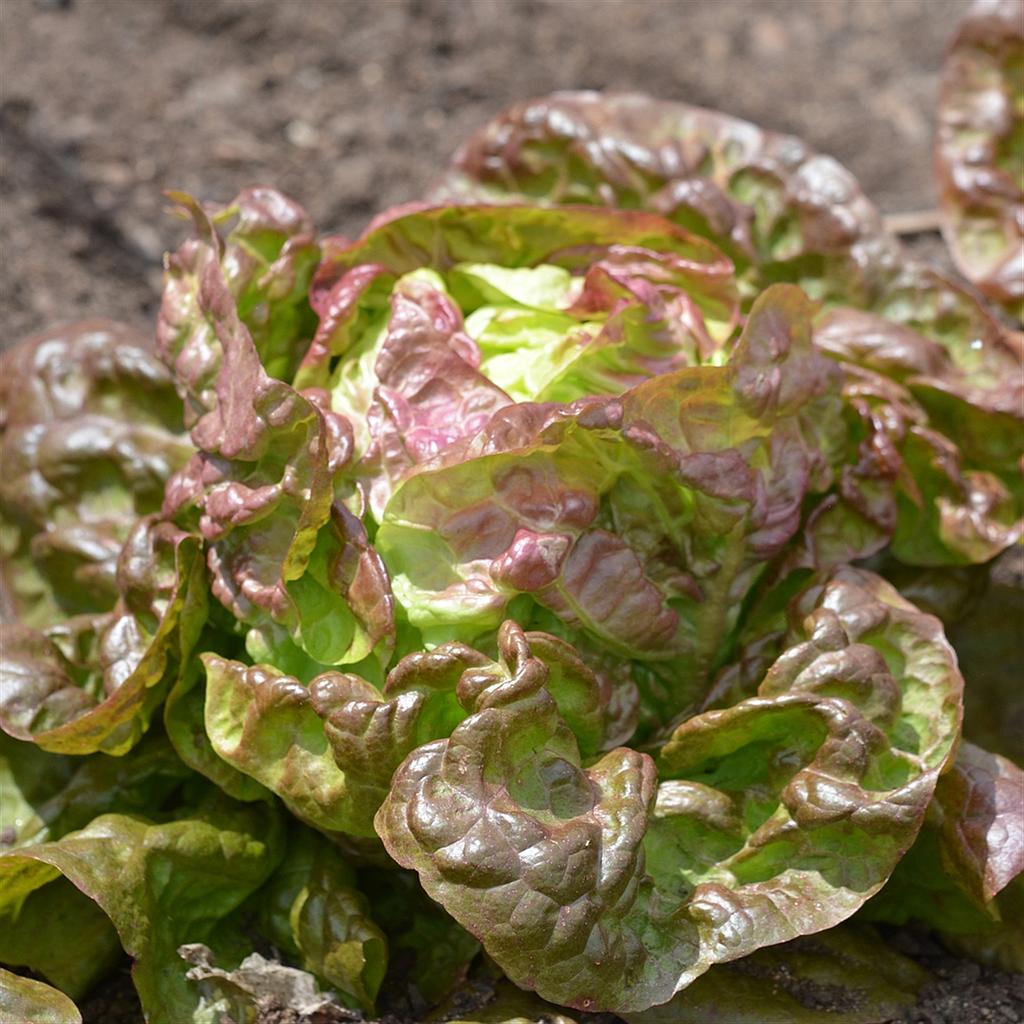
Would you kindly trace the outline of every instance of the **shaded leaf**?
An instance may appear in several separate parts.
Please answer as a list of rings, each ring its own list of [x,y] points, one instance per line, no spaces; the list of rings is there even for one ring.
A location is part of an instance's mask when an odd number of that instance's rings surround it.
[[[429,1006],[435,1006],[448,996],[465,978],[472,962],[480,950],[479,942],[424,893],[413,873],[396,870],[391,863],[386,870],[360,872],[360,884],[371,900],[375,919],[387,933],[391,958],[389,969],[397,976],[390,988],[386,978],[383,990],[393,997],[395,985],[401,983],[411,1005],[418,1012]]]
[[[967,685],[965,692],[965,736],[994,753],[1007,757],[1018,764],[1024,763],[1024,691],[1019,682],[1024,676],[1024,651],[1020,642],[1020,625],[1024,620],[1024,592],[1018,570],[1013,570],[1013,560],[1019,556],[1017,551],[1013,551],[995,564],[1009,572],[992,570],[988,587],[966,616],[954,624],[950,631]]]
[[[945,220],[944,233],[959,270],[985,293],[1024,321],[1024,171],[1022,165],[1024,130],[1024,5],[1018,0],[976,0],[958,25],[943,67],[936,149],[936,167]]]
[[[251,810],[215,801],[182,817],[159,823],[137,816],[110,814],[99,816],[86,828],[54,841],[21,848],[0,856],[2,911],[12,927],[33,929],[33,895],[62,875],[100,907],[116,928],[123,948],[135,959],[133,977],[148,1019],[153,1024],[177,1024],[190,1018],[198,1000],[187,983],[175,950],[185,941],[206,941],[220,919],[228,915],[269,876],[280,855],[280,827],[270,810]]]
[[[30,1021],[34,1024],[81,1024],[82,1018],[72,1001],[57,990],[38,981],[22,977],[0,969],[0,1017],[15,1024],[21,1021]]]
[[[49,751],[78,754],[100,751],[117,755],[125,753],[140,739],[189,654],[202,626],[206,597],[202,563],[195,537],[151,516],[135,524],[118,560],[118,586],[121,596],[113,611],[102,616],[81,616],[41,632],[22,625],[0,626],[5,655],[0,671],[0,726],[12,737],[32,741]]]
[[[0,618],[43,629],[70,615],[110,611],[117,598],[116,574],[119,552],[137,518],[160,509],[165,480],[187,460],[190,447],[181,432],[181,408],[169,372],[161,365],[146,338],[126,326],[105,320],[79,321],[42,332],[2,353],[0,364]]]
[[[32,743],[15,740],[3,733],[0,737],[0,820],[4,826],[0,836],[0,851],[57,839],[68,833],[84,827],[94,818],[107,812],[144,813],[158,810],[190,774],[164,738],[149,737],[122,758],[99,755],[77,758],[49,753]]]
[[[940,849],[949,874],[982,902],[990,901],[1015,878],[1024,872],[1024,772],[1008,759],[985,751],[972,743],[961,743],[957,758],[951,770],[941,778],[936,793],[936,802],[941,822]]]
[[[715,966],[667,1004],[625,1016],[629,1024],[703,1024],[716,1019],[732,1024],[760,1024],[770,1017],[772,1024],[873,1024],[896,1016],[915,1003],[928,975],[919,965],[886,947],[878,933],[862,926],[842,925],[817,935],[759,951],[735,963]]]
[[[372,1012],[387,962],[387,939],[370,916],[367,900],[357,889],[355,873],[345,862],[338,849],[311,831],[292,829],[286,857],[260,895],[264,919],[269,925],[268,932],[275,944],[296,958],[304,969],[311,972],[368,1012]]]

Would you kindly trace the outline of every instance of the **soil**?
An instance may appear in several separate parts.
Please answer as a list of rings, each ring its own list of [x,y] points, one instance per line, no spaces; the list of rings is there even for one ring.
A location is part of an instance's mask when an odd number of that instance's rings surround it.
[[[100,314],[147,326],[155,308],[162,251],[176,244],[184,228],[164,214],[163,189],[184,189],[206,200],[229,200],[244,184],[272,183],[303,203],[321,228],[355,234],[377,209],[421,195],[462,137],[516,99],[566,87],[639,89],[729,111],[774,129],[794,132],[849,166],[885,212],[908,212],[934,207],[930,152],[938,70],[944,45],[968,0],[688,0],[152,0],[3,0],[0,4],[0,153],[0,234],[7,257],[0,306],[1,340],[8,343],[55,320]]]
[[[227,201],[245,184],[273,184],[304,204],[322,229],[356,234],[376,210],[421,195],[461,139],[508,103],[560,87],[629,88],[722,109],[773,129],[794,132],[847,165],[885,213],[906,213],[935,207],[930,151],[941,54],[966,0],[341,0],[0,0],[0,230],[4,268],[0,305],[0,348],[54,321],[100,315],[150,327],[159,292],[161,254],[180,240],[185,228],[164,215],[163,189],[184,189],[205,200]],[[903,948],[937,976],[905,1021],[926,1024],[1024,1020],[1024,980],[952,957],[925,937],[901,931]],[[133,1024],[142,1018],[126,969],[83,1004],[85,1024]],[[262,1024],[299,1024],[293,1012],[266,1012]],[[934,237],[919,242],[928,255],[940,251]]]
[[[917,961],[933,975],[934,980],[924,987],[917,1005],[904,1013],[903,1024],[1019,1024],[1024,1020],[1024,975],[1009,973],[983,967],[971,961],[951,956],[929,933],[909,928],[889,930],[885,938],[893,948]]]

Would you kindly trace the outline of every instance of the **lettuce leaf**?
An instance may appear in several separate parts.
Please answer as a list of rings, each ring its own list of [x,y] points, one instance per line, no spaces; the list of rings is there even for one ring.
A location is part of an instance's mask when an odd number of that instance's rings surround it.
[[[74,615],[109,611],[117,600],[116,568],[121,548],[137,518],[159,510],[166,479],[186,462],[190,449],[181,431],[181,408],[171,376],[160,363],[146,338],[122,324],[92,319],[47,330],[5,351],[0,363],[0,619],[42,629]]]
[[[1024,771],[1007,759],[964,742],[952,770],[940,780],[926,826],[884,890],[863,909],[865,918],[899,924],[913,920],[932,926],[952,949],[1008,971],[1024,971],[1024,830]]]
[[[513,981],[553,1001],[582,1009],[640,1010],[666,1000],[718,962],[838,924],[881,888],[917,834],[940,773],[952,755],[959,729],[962,681],[938,621],[917,611],[884,582],[860,570],[841,570],[795,600],[790,645],[765,677],[757,696],[728,709],[703,713],[681,724],[659,755],[662,783],[650,756],[620,747],[584,768],[576,743],[539,677],[526,686],[481,688],[470,715],[446,739],[421,746],[400,767],[375,822],[392,858],[418,872],[425,890],[476,936]]]
[[[387,964],[387,940],[370,915],[367,899],[357,890],[355,873],[330,843],[309,830],[292,829],[286,856],[266,887],[260,893],[264,930],[278,948],[293,956],[302,967],[367,1011],[371,1013]]]
[[[1024,590],[1021,573],[1021,551],[1019,547],[998,560],[990,570],[988,584],[981,596],[950,629],[950,638],[956,648],[964,676],[968,683],[965,693],[965,737],[986,749],[1024,765],[1024,689],[1018,684],[1024,673],[1024,652],[1019,641],[1019,623],[1024,620]]]
[[[175,1024],[190,1019],[199,999],[185,979],[185,964],[177,957],[177,947],[186,941],[207,941],[216,925],[267,879],[281,855],[280,822],[269,808],[243,808],[215,799],[163,822],[134,815],[106,814],[58,840],[25,847],[0,855],[0,876],[3,880],[0,911],[5,921],[4,935],[36,931],[48,918],[38,916],[47,907],[35,898],[62,876],[109,917],[126,952],[134,959],[133,977],[148,1020],[154,1024]]]
[[[573,643],[579,633],[619,656],[666,663],[673,678],[690,684],[674,698],[676,712],[699,693],[738,620],[745,594],[798,530],[805,498],[830,486],[836,433],[842,434],[835,367],[810,347],[809,301],[796,289],[779,286],[758,302],[727,366],[694,367],[650,379],[614,399],[580,401],[572,406],[521,404],[499,411],[475,437],[448,447],[405,479],[386,508],[376,541],[406,615],[429,642],[473,638],[496,628],[505,615],[530,616],[530,603],[549,614]]]
[[[36,1024],[81,1024],[82,1018],[73,1002],[59,991],[41,982],[0,969],[0,1013],[6,1019],[13,1021],[32,1021]]]
[[[432,651],[407,655],[389,673],[382,692],[357,675],[332,672],[319,675],[307,685],[268,665],[249,666],[208,654],[202,658],[206,667],[206,731],[217,756],[279,795],[295,816],[322,830],[374,837],[373,817],[390,788],[393,772],[407,755],[423,744],[447,736],[464,719],[478,689],[505,681],[511,687],[523,685],[525,679],[542,676],[586,755],[596,754],[604,745],[606,731],[620,723],[609,721],[618,709],[601,680],[583,663],[569,645],[545,633],[525,632],[510,622],[499,632],[499,661],[459,643],[444,644]]]
[[[830,157],[814,152],[801,139],[768,131],[727,114],[634,93],[567,91],[515,104],[488,123],[460,147],[432,194],[434,201],[496,203],[585,204],[653,211],[719,246],[736,265],[745,305],[771,283],[794,282],[828,306],[843,305],[875,312],[955,348],[977,339],[1002,338],[1005,332],[974,292],[929,265],[912,259],[898,241],[884,229],[880,213],[865,196],[851,173]]]
[[[80,616],[41,632],[24,625],[0,625],[0,638],[5,654],[0,670],[0,728],[17,739],[30,740],[49,751],[72,754],[105,753],[122,755],[139,741],[187,659],[202,626],[206,600],[202,561],[195,537],[154,516],[137,521],[118,559],[117,582],[121,595],[114,610],[104,615]]]
[[[201,281],[199,304],[212,325],[222,354],[213,384],[217,400],[191,430],[197,454],[167,485],[163,514],[199,531],[204,539],[213,595],[240,621],[252,626],[250,643],[257,652],[295,646],[316,663],[348,664],[379,653],[385,662],[393,639],[393,616],[388,581],[360,523],[333,502],[333,479],[351,456],[351,429],[344,418],[324,408],[322,394],[303,394],[267,374],[249,331],[242,322],[220,265],[208,262]]]
[[[473,436],[494,412],[521,400],[568,401],[594,394],[617,394],[654,374],[721,358],[738,314],[731,264],[718,250],[657,218],[584,209],[571,210],[412,207],[382,215],[358,242],[325,244],[325,258],[313,282],[312,302],[321,316],[320,327],[296,377],[296,386],[329,389],[331,408],[353,423],[357,465],[346,491],[346,503],[360,515],[367,507],[377,523],[391,494],[406,474],[456,441]]]
[[[217,266],[270,376],[289,380],[312,335],[315,319],[307,301],[308,285],[321,255],[312,224],[303,208],[272,188],[248,188],[227,205],[207,211],[187,193],[169,193],[169,197],[179,203],[183,214],[192,218],[197,235],[167,257],[164,291],[157,323],[157,344],[161,357],[172,371],[185,404],[185,422],[189,427],[216,404],[216,380],[225,354],[203,293],[211,264]],[[218,227],[232,225],[223,239]]]
[[[734,1024],[762,1024],[768,1011],[774,1024],[869,1024],[895,1017],[914,1004],[929,975],[918,964],[888,948],[877,932],[868,927],[849,924],[752,954],[749,958],[714,967],[667,1004],[625,1017],[630,1024],[703,1024],[710,1020],[722,1020]]]
[[[944,218],[944,234],[959,270],[985,294],[1001,304],[1019,320],[1024,320],[1024,234],[1020,215],[1024,200],[1024,174],[1021,170],[1022,106],[1024,99],[1024,29],[1021,24],[1022,10],[1018,0],[984,0],[974,3],[957,27],[943,68],[935,160]]]
[[[94,818],[107,812],[142,813],[163,807],[164,803],[191,774],[164,738],[150,735],[125,756],[116,758],[100,754],[82,758],[49,753],[32,743],[17,740],[0,733],[0,819],[4,824],[0,837],[0,851],[57,839],[88,824]]]
[[[836,493],[810,526],[805,562],[816,567],[869,556],[884,547],[896,529],[900,557],[920,565],[981,563],[1012,544],[1020,532],[1021,504],[1019,457],[1023,395],[1019,370],[1019,342],[970,290],[907,254],[846,170],[792,137],[777,135],[726,115],[630,93],[565,92],[515,105],[478,132],[460,149],[434,197],[458,201],[563,204],[582,202],[658,212],[720,246],[735,263],[746,307],[772,282],[792,281],[823,302],[826,312],[815,340],[830,352],[882,375],[865,409],[859,376],[850,383],[850,417],[866,416],[863,443],[850,454]],[[986,209],[1004,203],[1005,271],[1020,264],[1019,227],[1011,227],[1014,188],[1003,187],[1008,170],[968,165],[975,136],[967,124],[984,118],[971,98],[1001,97],[980,132],[1005,155],[1012,146],[1015,119],[1004,101],[1012,90],[1012,0],[978,8],[965,22],[949,73],[965,102],[951,105],[947,142],[961,151],[948,173]],[[909,389],[908,402],[882,399],[879,393],[894,380]],[[921,536],[915,521],[920,511],[941,507]],[[885,417],[898,407],[894,423]]]

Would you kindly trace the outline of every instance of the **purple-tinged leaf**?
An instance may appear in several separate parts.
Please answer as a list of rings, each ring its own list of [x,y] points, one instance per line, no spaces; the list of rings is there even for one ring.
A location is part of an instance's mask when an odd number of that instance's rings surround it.
[[[195,424],[191,435],[199,453],[168,485],[164,513],[185,522],[194,521],[206,542],[212,592],[235,617],[255,628],[257,646],[273,646],[278,625],[317,663],[347,663],[361,660],[379,648],[385,660],[393,638],[392,606],[387,578],[358,521],[334,504],[334,479],[351,457],[352,437],[349,422],[326,407],[322,392],[301,393],[266,373],[218,265],[209,263],[200,282],[199,304],[215,330],[222,356],[215,382],[216,402]]]
[[[474,934],[514,982],[556,1002],[582,1009],[641,1010],[665,1001],[718,962],[733,960],[766,946],[830,927],[849,916],[882,886],[913,840],[958,737],[962,680],[937,620],[920,613],[875,576],[843,569],[797,598],[788,649],[767,674],[757,696],[721,711],[707,712],[682,724],[659,756],[664,778],[659,788],[651,758],[621,747],[583,769],[577,746],[539,676],[524,675],[516,686],[483,686],[450,738],[420,746],[401,765],[375,823],[389,851],[400,864],[416,869],[427,892]]]
[[[964,741],[951,770],[940,779],[936,794],[936,800],[941,820],[941,850],[947,866],[963,887],[985,901],[991,900],[1024,870],[1024,772],[1010,760]]]
[[[121,548],[136,519],[159,509],[166,479],[186,462],[190,447],[181,432],[181,407],[170,377],[145,338],[124,325],[99,320],[77,322],[45,331],[6,351],[0,362],[0,619],[43,629],[70,615],[110,611],[117,598],[116,565]]]
[[[82,754],[98,751],[122,755],[140,739],[170,687],[188,659],[205,617],[206,597],[202,561],[195,537],[151,516],[137,523],[120,554],[117,583],[122,595],[114,610],[103,615],[81,616],[41,632],[22,625],[0,626],[5,655],[0,670],[0,728],[15,738],[34,742],[47,751]]]
[[[167,255],[165,287],[157,327],[157,341],[162,360],[171,368],[186,405],[186,417],[189,427],[217,403],[216,381],[225,352],[202,291],[211,264],[218,266],[269,375],[289,381],[312,338],[315,319],[307,301],[307,288],[321,253],[306,211],[280,193],[270,188],[249,188],[240,193],[229,205],[208,211],[184,192],[169,194],[194,221],[198,237],[185,242],[177,252]],[[219,225],[232,223],[225,239],[217,235]]]
[[[805,496],[828,488],[838,419],[837,370],[810,345],[810,303],[796,288],[781,287],[768,292],[755,309],[727,367],[692,367],[646,381],[617,398],[584,400],[570,406],[521,404],[499,410],[475,436],[451,445],[404,480],[388,506],[376,540],[410,622],[438,643],[456,636],[467,641],[498,625],[512,601],[522,594],[559,621],[570,639],[580,633],[617,655],[666,662],[668,674],[694,688],[689,699],[678,693],[673,713],[698,694],[740,612],[744,595],[798,528]]]
[[[982,292],[1003,305],[1020,320],[1024,320],[1024,171],[1021,166],[1021,139],[1024,134],[1024,4],[1019,0],[976,0],[957,26],[943,69],[936,148],[936,166],[944,216],[944,233],[958,267]]]

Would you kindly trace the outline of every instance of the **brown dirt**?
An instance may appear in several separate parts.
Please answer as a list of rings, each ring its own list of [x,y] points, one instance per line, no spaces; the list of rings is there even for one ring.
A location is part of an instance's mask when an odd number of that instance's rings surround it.
[[[971,961],[952,956],[928,933],[909,928],[889,930],[886,938],[893,948],[917,961],[933,975],[934,980],[924,987],[917,1005],[904,1014],[903,1024],[1020,1024],[1024,1019],[1024,975],[1004,972],[981,966]]]
[[[689,0],[287,0],[4,0],[0,5],[0,142],[3,164],[0,223],[6,254],[0,339],[8,343],[54,320],[98,313],[147,325],[153,312],[162,250],[175,243],[182,229],[163,214],[162,189],[183,188],[207,200],[229,200],[243,184],[274,184],[306,205],[322,228],[356,233],[375,210],[420,194],[461,139],[507,103],[564,86],[629,88],[717,107],[776,129],[796,132],[849,166],[886,212],[933,207],[930,150],[939,58],[966,0]]]
[[[164,188],[185,189],[206,200],[227,200],[247,183],[274,184],[303,203],[323,229],[357,233],[376,210],[422,193],[460,140],[500,108],[525,96],[565,87],[626,88],[720,108],[778,130],[795,132],[848,165],[884,212],[904,212],[934,207],[930,146],[941,53],[966,0],[417,0],[0,0],[0,234],[4,259],[0,348],[53,321],[91,315],[115,316],[146,328],[151,322],[159,289],[161,252],[177,243],[183,229],[162,215]],[[922,960],[938,978],[906,1021],[920,1024],[1024,1020],[1024,979],[978,968],[914,937],[906,951]],[[84,1005],[86,1023],[129,1024],[141,1018],[126,971]]]

